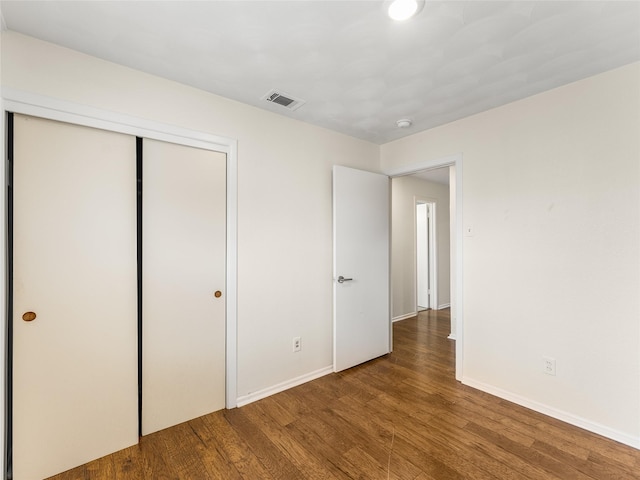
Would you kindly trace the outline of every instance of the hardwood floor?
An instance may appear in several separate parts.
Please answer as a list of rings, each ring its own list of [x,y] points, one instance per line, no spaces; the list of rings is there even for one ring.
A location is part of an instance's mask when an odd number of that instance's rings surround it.
[[[640,451],[617,443],[462,385],[454,380],[454,342],[446,338],[449,332],[449,310],[421,312],[418,317],[394,323],[394,353],[338,374],[332,374],[238,409],[218,412],[142,438],[140,444],[53,477],[57,480],[84,479],[104,480],[109,479],[252,479],[378,479],[429,480],[468,479],[640,479]]]

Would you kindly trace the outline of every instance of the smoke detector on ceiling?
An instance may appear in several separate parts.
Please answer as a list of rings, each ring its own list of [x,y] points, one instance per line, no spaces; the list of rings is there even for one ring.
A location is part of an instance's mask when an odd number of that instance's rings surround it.
[[[408,128],[412,125],[412,121],[409,119],[399,119],[401,120],[397,120],[396,125],[397,123],[397,127],[403,129]]]
[[[267,101],[281,106],[293,111],[299,108],[306,103],[304,100],[294,97],[281,91],[276,89],[272,89],[263,96],[262,99]]]

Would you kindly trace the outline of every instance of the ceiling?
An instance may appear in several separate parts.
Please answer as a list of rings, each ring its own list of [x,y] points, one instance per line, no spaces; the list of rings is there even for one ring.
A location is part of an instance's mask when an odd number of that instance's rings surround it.
[[[383,0],[337,1],[94,1],[53,1],[0,1],[5,28],[281,114],[379,144],[443,124],[580,79],[640,60],[640,1],[428,1],[417,17],[404,22],[391,21],[383,12]],[[307,102],[294,112],[261,98],[273,88]],[[397,119],[410,118],[414,125],[406,129],[396,128]]]
[[[443,167],[441,168],[427,170],[413,174],[413,177],[432,182],[448,186],[450,182],[449,175],[449,167]]]

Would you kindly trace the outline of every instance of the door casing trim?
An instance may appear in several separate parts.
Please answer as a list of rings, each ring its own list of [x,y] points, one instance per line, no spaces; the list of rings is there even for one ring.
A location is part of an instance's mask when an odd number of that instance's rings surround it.
[[[425,160],[399,167],[382,169],[383,173],[392,178],[411,175],[423,171],[444,167],[455,166],[455,243],[455,285],[453,290],[456,315],[456,343],[455,348],[456,352],[455,373],[456,380],[463,381],[463,365],[464,355],[463,342],[464,338],[463,286],[463,181],[463,153],[457,153],[448,156],[435,159]]]

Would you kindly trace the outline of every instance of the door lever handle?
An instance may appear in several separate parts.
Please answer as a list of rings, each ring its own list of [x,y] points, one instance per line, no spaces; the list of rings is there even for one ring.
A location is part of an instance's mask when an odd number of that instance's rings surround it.
[[[346,278],[342,276],[339,276],[337,280],[339,284],[340,283],[343,283],[347,281],[351,281],[354,279],[352,278]]]

